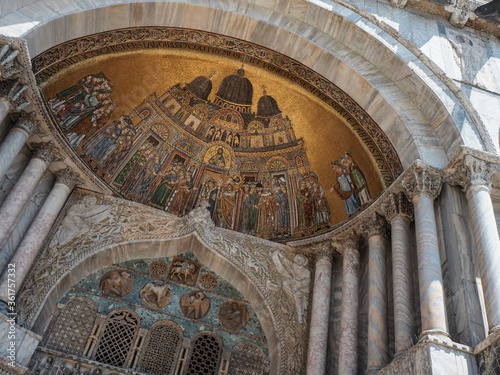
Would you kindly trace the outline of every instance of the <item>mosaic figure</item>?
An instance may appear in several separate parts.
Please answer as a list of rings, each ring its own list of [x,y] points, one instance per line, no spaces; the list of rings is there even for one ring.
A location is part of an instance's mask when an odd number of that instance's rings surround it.
[[[219,168],[225,168],[226,166],[226,162],[223,154],[223,150],[221,146],[220,148],[217,149],[216,154],[212,156],[209,160],[209,164],[213,166],[215,166]],[[219,130],[216,134],[215,140],[217,140],[218,135],[220,139],[220,134]]]
[[[351,215],[360,209],[357,200],[355,196],[354,187],[351,177],[343,168],[339,162],[332,162],[331,164],[337,180],[337,184],[332,187],[330,191],[335,191],[338,195],[344,202],[347,215]]]
[[[363,209],[369,202],[371,200],[366,180],[358,165],[353,161],[352,157],[352,153],[346,152],[344,157],[341,157],[341,165],[347,172],[350,175],[351,179],[354,183],[355,191],[358,201]]]
[[[298,185],[298,190],[296,195],[296,199],[298,204],[299,212],[299,218],[300,230],[304,230],[312,227],[314,222],[314,209],[313,202],[311,198],[311,194],[308,190],[306,180],[302,178],[303,179],[299,179]]]
[[[254,183],[250,185],[243,185],[243,197],[242,204],[243,208],[242,217],[240,223],[240,231],[249,234],[256,234],[256,227],[258,219],[258,202],[259,198],[258,196],[257,187]]]
[[[275,204],[274,215],[274,231],[276,235],[279,235],[284,238],[289,235],[290,230],[289,213],[288,200],[286,186],[285,181],[281,182],[275,182],[273,185],[273,191]]]
[[[269,182],[266,181],[262,184],[263,188],[259,198],[258,205],[257,236],[267,239],[271,238],[274,226],[274,210],[276,202],[274,197],[271,191]]]
[[[184,169],[183,169],[178,172],[178,181],[175,187],[175,193],[171,201],[168,211],[169,212],[179,216],[184,216],[186,213],[187,203],[192,191],[193,185],[192,178],[192,174]]]
[[[322,186],[318,180],[318,176],[314,173],[310,171],[308,181],[308,188],[311,194],[315,215],[315,220],[316,224],[320,227],[328,225],[330,218],[330,209],[327,201],[325,196],[325,192]]]
[[[229,179],[221,193],[219,198],[217,199],[216,218],[215,222],[217,226],[228,229],[232,229],[234,222],[234,216],[236,201],[236,194],[233,180]]]

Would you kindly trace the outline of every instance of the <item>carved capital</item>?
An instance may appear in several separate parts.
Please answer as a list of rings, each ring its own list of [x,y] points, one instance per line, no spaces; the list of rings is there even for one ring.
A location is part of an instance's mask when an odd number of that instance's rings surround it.
[[[413,203],[409,202],[404,193],[397,194],[390,194],[385,207],[385,213],[386,219],[390,224],[393,218],[399,215],[407,217],[410,221],[413,220]]]
[[[54,161],[60,161],[63,159],[60,155],[59,150],[51,140],[50,142],[34,143],[32,145],[34,148],[34,153],[33,157],[43,160],[48,166]]]
[[[442,187],[443,178],[441,173],[422,165],[416,165],[411,174],[404,179],[403,183],[408,196],[412,201],[415,196],[421,194],[426,194],[430,196],[434,199],[439,195]]]
[[[73,172],[71,168],[67,167],[67,168],[59,170],[56,174],[56,183],[64,184],[65,185],[71,190],[73,189],[75,185],[79,185],[84,183],[84,181],[80,178],[78,173]]]
[[[362,224],[363,231],[364,230],[367,234],[368,238],[369,238],[376,235],[384,236],[387,232],[387,227],[385,219],[381,216],[375,212],[370,216],[370,220],[367,222]]]
[[[465,190],[466,190],[473,185],[483,185],[489,188],[491,183],[492,174],[494,170],[488,162],[479,159],[471,155],[465,155],[461,164],[456,167],[454,171],[447,176],[446,181],[451,185],[456,186],[460,186]]]
[[[25,131],[31,136],[37,129],[38,128],[36,122],[32,116],[30,115],[25,115],[27,116],[22,116],[18,119],[14,125],[15,128],[17,128],[21,129]]]
[[[320,260],[324,259],[331,263],[333,259],[334,255],[334,249],[331,242],[330,241],[326,241],[312,246],[312,250],[314,251],[314,257],[316,262],[320,261]]]
[[[19,50],[13,49],[11,44],[9,43],[4,45],[0,49],[0,79],[5,79],[10,77],[22,71],[22,66],[17,62],[16,58],[19,54]]]
[[[20,79],[15,79],[13,80],[6,80],[0,81],[0,97],[4,97],[8,99],[12,106],[14,111],[18,112],[29,105],[30,103],[26,96],[26,93],[28,89],[27,85],[21,83]]]
[[[343,251],[343,255],[347,251],[354,251],[359,252],[359,248],[362,240],[360,235],[357,231],[353,230],[344,234],[340,237],[336,239],[336,242],[338,242],[341,244]]]
[[[394,7],[402,9],[406,6],[407,2],[407,0],[390,0],[391,5]]]

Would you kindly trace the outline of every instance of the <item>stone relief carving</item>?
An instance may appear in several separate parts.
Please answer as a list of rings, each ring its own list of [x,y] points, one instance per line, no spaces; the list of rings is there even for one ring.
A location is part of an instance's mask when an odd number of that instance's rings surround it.
[[[184,293],[181,298],[179,304],[181,311],[185,316],[191,319],[201,319],[207,315],[210,309],[211,305],[210,299],[201,291],[194,290]]]
[[[13,48],[12,44],[8,43],[4,44],[0,50],[0,78],[5,79],[10,77],[22,71],[22,66],[18,63],[16,58],[19,54],[19,50]]]
[[[117,298],[117,297],[122,298],[128,295],[132,292],[134,285],[134,279],[130,274],[125,271],[112,270],[103,275],[99,284],[100,288],[102,294],[108,297]]]
[[[160,309],[165,307],[170,304],[172,300],[173,294],[171,286],[167,284],[163,281],[157,281],[148,283],[141,289],[140,293],[140,297],[145,306],[154,309]]]
[[[161,278],[165,277],[168,273],[168,266],[165,262],[161,260],[157,260],[157,261],[152,262],[149,267],[149,272],[152,277],[160,279]]]
[[[210,291],[214,290],[217,286],[217,281],[216,277],[210,274],[202,274],[199,278],[198,283],[199,287],[204,290],[206,291]]]
[[[186,285],[194,286],[196,282],[197,276],[199,272],[200,267],[199,263],[178,257],[174,257],[172,261],[171,267],[168,275],[168,279],[174,281],[179,282]]]
[[[411,221],[413,218],[413,206],[402,192],[398,194],[390,194],[384,206],[385,215],[388,222],[390,223],[394,217],[398,215],[402,215],[406,217]]]
[[[219,307],[218,312],[218,317],[219,321],[224,327],[234,331],[238,331],[245,327],[249,320],[249,316],[248,311],[244,305],[234,301],[229,301],[224,303]]]
[[[413,199],[414,196],[420,194],[427,194],[434,198],[440,193],[443,179],[441,173],[425,166],[418,165],[413,169],[413,173],[411,175],[404,179],[403,183],[405,187],[406,192],[410,199]]]
[[[307,259],[303,255],[299,254],[295,256],[293,262],[288,259],[282,252],[276,251],[272,257],[274,263],[279,273],[286,277],[283,283],[284,290],[294,299],[299,323],[304,323],[304,317],[308,304],[309,293],[311,278],[311,271],[305,267],[307,263]]]

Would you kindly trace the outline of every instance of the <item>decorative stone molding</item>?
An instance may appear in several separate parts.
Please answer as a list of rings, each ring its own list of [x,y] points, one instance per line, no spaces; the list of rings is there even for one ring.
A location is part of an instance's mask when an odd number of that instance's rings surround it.
[[[24,374],[27,370],[28,372],[28,368],[14,362],[12,366],[12,361],[1,355],[0,356],[0,375],[19,375]]]
[[[165,240],[182,239],[192,235],[219,257],[225,259],[243,274],[263,298],[276,328],[276,343],[279,353],[279,372],[285,374],[303,374],[307,345],[308,325],[299,321],[299,304],[309,300],[310,282],[307,278],[311,271],[305,257],[291,247],[240,233],[215,227],[206,208],[207,202],[203,202],[186,216],[181,218],[140,204],[109,196],[86,195],[79,189],[70,200],[67,211],[61,213],[62,217],[85,197],[90,196],[94,197],[96,206],[110,206],[101,220],[91,221],[89,230],[80,235],[66,236],[67,241],[58,241],[55,234],[62,225],[62,221],[54,228],[55,232],[41,251],[38,260],[32,268],[18,295],[19,321],[25,327],[39,327],[43,322],[37,320],[50,294],[56,292],[55,287],[65,275],[71,273],[82,261],[105,249],[125,246],[132,241],[135,243],[147,240]],[[294,263],[294,274],[284,275],[277,267],[270,253],[279,253],[281,261]],[[300,293],[282,293],[286,285],[292,285],[300,270],[304,276]],[[303,313],[303,321],[307,323],[310,310],[305,302]]]
[[[56,173],[56,183],[60,183],[66,185],[71,191],[76,185],[80,185],[84,183],[84,181],[80,178],[78,173],[73,172],[73,170],[69,167],[64,168],[66,169],[62,169],[57,172]]]
[[[379,236],[383,236],[387,234],[387,227],[386,220],[381,216],[374,212],[371,216],[369,221],[362,224],[362,228],[366,233],[368,238],[378,235]]]
[[[451,0],[451,5],[445,6],[445,10],[451,12],[449,20],[450,24],[455,27],[459,28],[463,28],[469,19],[473,20],[477,17],[474,13],[474,9],[477,7],[477,4],[471,1],[465,0]]]
[[[403,182],[408,197],[412,200],[416,196],[420,194],[425,194],[429,195],[434,199],[438,196],[441,190],[443,179],[441,171],[425,165],[422,163],[416,163],[409,176],[406,177]]]
[[[49,142],[33,143],[31,144],[34,149],[34,153],[33,157],[43,160],[48,166],[54,161],[59,161],[63,160],[57,147],[55,147],[54,142],[50,141]]]
[[[5,79],[10,77],[22,71],[21,65],[17,62],[16,58],[19,54],[19,50],[13,48],[12,43],[8,43],[3,45],[0,49],[0,79]]]
[[[407,0],[390,0],[390,2],[392,6],[397,8],[402,9],[406,6],[407,2]]]
[[[409,202],[404,193],[397,194],[389,194],[388,198],[384,207],[385,215],[387,222],[391,223],[393,218],[398,215],[404,216],[408,218],[409,221],[413,220],[413,203]]]

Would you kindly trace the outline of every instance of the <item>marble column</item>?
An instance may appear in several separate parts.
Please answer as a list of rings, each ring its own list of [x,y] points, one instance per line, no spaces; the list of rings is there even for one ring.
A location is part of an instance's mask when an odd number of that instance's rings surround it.
[[[367,231],[369,251],[368,262],[368,337],[367,370],[366,374],[371,375],[376,373],[386,365],[388,361],[388,338],[387,315],[387,282],[386,259],[386,222],[383,218],[374,213],[369,223],[364,225]]]
[[[448,338],[448,334],[442,275],[434,206],[434,200],[440,192],[442,184],[442,177],[440,173],[425,165],[417,164],[413,169],[412,174],[404,180],[407,195],[412,201],[414,206],[417,252],[419,287],[422,327],[421,339],[430,334],[442,336]]]
[[[386,219],[391,225],[392,270],[393,276],[394,325],[395,345],[395,357],[399,356],[412,347],[413,343],[414,330],[413,313],[413,282],[411,260],[411,256],[410,223],[413,218],[413,207],[404,194],[401,193],[397,195],[391,194],[386,209]]]
[[[10,262],[15,267],[15,289],[17,293],[35,260],[42,245],[52,226],[78,179],[78,177],[69,167],[56,173],[57,179],[55,184],[28,230]],[[5,272],[0,281],[0,299],[7,301],[7,288],[8,282],[7,275]],[[10,282],[12,285],[12,278]]]
[[[491,178],[493,170],[489,164],[470,155],[465,155],[459,173],[454,176],[459,178],[459,182],[465,189],[472,223],[472,227],[482,285],[489,330],[490,333],[500,328],[500,242],[492,203],[490,195]]]
[[[6,131],[6,127],[8,123],[7,118],[7,117],[12,109],[10,102],[7,97],[3,96],[0,96],[0,136]]]
[[[340,344],[339,353],[338,374],[347,375],[357,375],[358,353],[357,349],[358,337],[358,321],[359,299],[359,279],[360,267],[359,238],[357,234],[353,232],[341,240],[343,249],[343,271],[341,312],[340,333]]]
[[[329,241],[319,246],[314,249],[316,262],[315,265],[315,272],[313,296],[311,312],[311,317],[307,364],[307,375],[324,375],[326,367],[327,344],[331,289],[333,247]]]
[[[0,208],[0,244],[6,239],[10,232],[10,228],[15,222],[19,214],[28,200],[42,176],[50,164],[55,158],[59,159],[58,154],[58,150],[51,141],[44,143],[34,144],[35,153],[28,165],[25,169],[17,182],[5,200]]]
[[[0,146],[0,181],[3,179],[11,164],[22,148],[29,137],[33,134],[35,127],[34,121],[21,117],[13,126]]]

